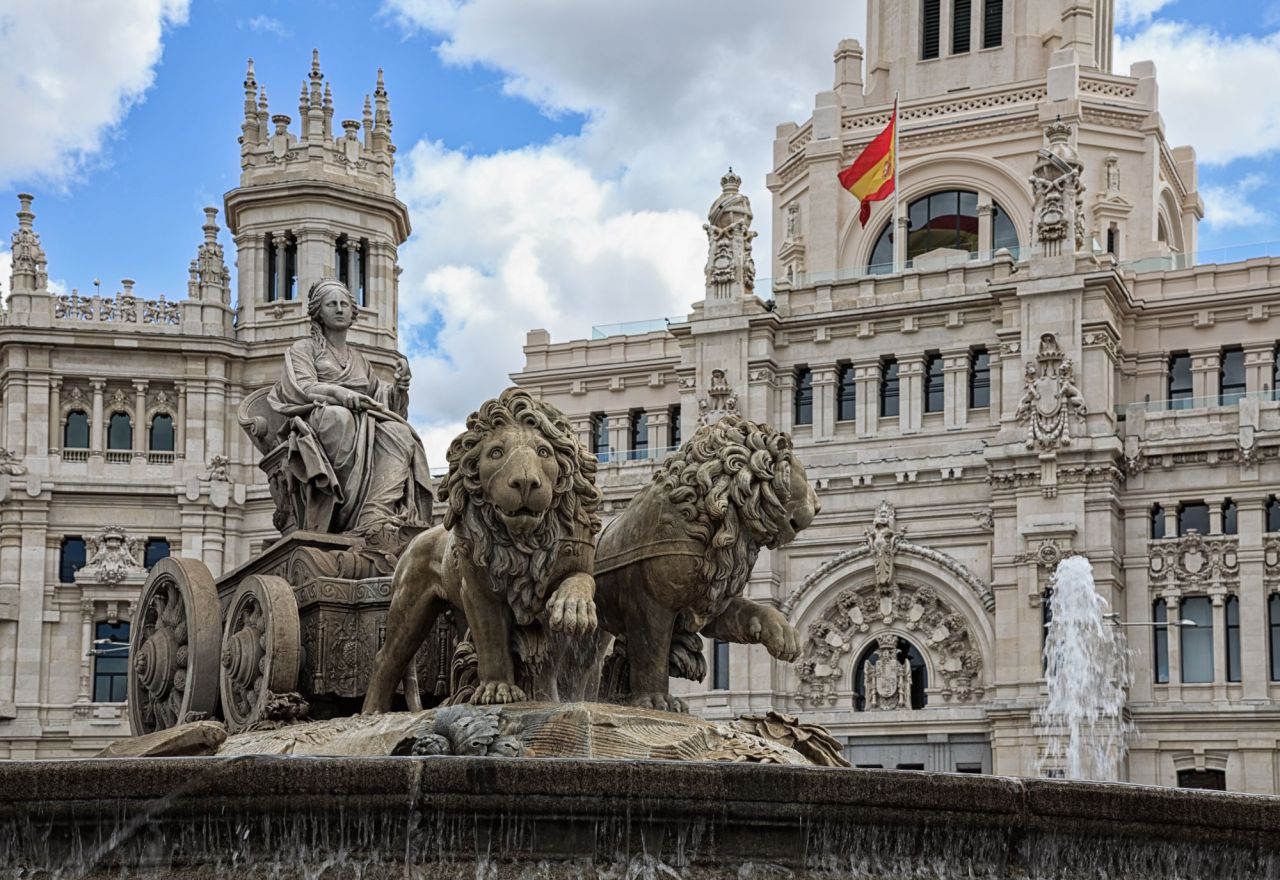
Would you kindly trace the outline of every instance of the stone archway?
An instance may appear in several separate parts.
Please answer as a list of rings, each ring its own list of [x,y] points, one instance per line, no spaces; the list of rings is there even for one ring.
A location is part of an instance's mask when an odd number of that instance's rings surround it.
[[[984,693],[984,654],[981,643],[964,614],[936,588],[902,576],[884,587],[866,579],[840,591],[819,613],[804,632],[805,646],[796,667],[799,683],[793,695],[799,704],[812,709],[837,706],[851,679],[852,667],[869,641],[880,634],[901,633],[919,648],[925,657],[931,683],[930,691],[939,694],[944,702],[959,703],[978,701]]]

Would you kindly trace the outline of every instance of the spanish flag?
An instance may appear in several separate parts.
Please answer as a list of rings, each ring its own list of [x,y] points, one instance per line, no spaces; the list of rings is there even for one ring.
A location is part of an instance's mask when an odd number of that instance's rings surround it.
[[[889,124],[861,153],[849,167],[839,173],[840,184],[861,202],[859,216],[861,225],[865,226],[871,212],[872,203],[888,198],[894,191],[896,176],[896,138],[897,105],[896,100]]]

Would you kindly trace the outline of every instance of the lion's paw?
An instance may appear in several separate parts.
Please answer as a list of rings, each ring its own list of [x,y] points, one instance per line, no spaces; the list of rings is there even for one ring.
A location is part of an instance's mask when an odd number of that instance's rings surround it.
[[[687,704],[683,700],[668,693],[652,692],[633,696],[628,703],[634,707],[651,709],[676,713],[688,713]]]
[[[750,630],[753,640],[764,645],[771,655],[784,662],[794,662],[801,653],[800,637],[784,616],[775,610],[766,608],[751,620]]]
[[[522,689],[513,684],[499,681],[489,681],[480,683],[471,699],[471,703],[477,705],[503,704],[510,703],[523,702],[528,699]]]
[[[593,632],[597,627],[597,616],[595,604],[590,595],[582,595],[580,591],[566,588],[561,588],[554,593],[547,606],[548,618],[551,629],[569,635],[583,635]]]

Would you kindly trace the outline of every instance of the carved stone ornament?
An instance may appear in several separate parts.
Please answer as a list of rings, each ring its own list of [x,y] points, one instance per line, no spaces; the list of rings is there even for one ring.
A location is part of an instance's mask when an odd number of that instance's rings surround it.
[[[1053,540],[1044,539],[1034,549],[1017,554],[1013,557],[1016,563],[1034,563],[1047,570],[1053,571],[1064,558],[1081,554],[1073,548],[1061,546]]]
[[[725,371],[720,369],[713,369],[706,397],[699,399],[699,425],[713,424],[725,416],[739,414],[737,395],[728,384]]]
[[[1232,586],[1239,582],[1238,539],[1234,536],[1204,536],[1194,529],[1188,529],[1186,536],[1149,542],[1149,556],[1150,584],[1182,592],[1193,592],[1214,587]]]
[[[971,514],[979,528],[985,531],[994,531],[994,511],[990,508],[981,510],[971,512]]]
[[[1054,257],[1083,250],[1085,245],[1083,197],[1085,188],[1081,180],[1083,165],[1077,152],[1070,142],[1072,129],[1059,121],[1044,130],[1049,142],[1047,149],[1041,149],[1030,180],[1034,204],[1034,235],[1042,256]]]
[[[866,670],[867,709],[893,710],[910,708],[911,668],[908,660],[898,660],[898,636],[888,631],[877,637],[878,652],[876,662]]]
[[[708,258],[705,270],[708,297],[715,299],[729,298],[735,291],[740,295],[750,294],[754,290],[755,267],[752,255],[752,241],[758,234],[749,228],[753,218],[749,199],[740,192],[741,178],[730,169],[721,179],[722,192],[710,208],[707,222],[704,227],[708,237]]]
[[[145,543],[142,538],[131,537],[123,527],[109,526],[86,538],[88,562],[78,573],[85,579],[111,585],[119,584],[131,575],[146,574],[140,558]]]
[[[21,460],[11,451],[0,447],[0,475],[7,476],[19,476],[27,473],[27,468],[21,464]]]
[[[202,477],[203,480],[214,482],[220,481],[225,482],[230,482],[229,470],[232,463],[229,457],[222,455],[215,454],[208,461],[206,472]]]
[[[896,529],[896,509],[886,500],[882,500],[874,516],[873,523],[864,530],[868,549],[873,561],[876,585],[882,588],[889,587],[893,584],[895,576],[894,559],[907,529]]]
[[[842,591],[809,627],[800,661],[796,664],[800,685],[794,696],[801,705],[816,709],[836,706],[842,691],[852,690],[853,647],[866,643],[857,636],[877,630],[876,641],[881,647],[880,657],[889,659],[868,670],[868,702],[875,691],[876,708],[893,709],[909,705],[910,670],[896,666],[898,632],[914,633],[917,644],[930,656],[938,690],[944,701],[966,702],[982,698],[981,672],[983,660],[965,617],[932,588],[900,580],[887,591],[855,587]]]
[[[1071,418],[1081,418],[1088,412],[1083,397],[1075,383],[1072,361],[1063,355],[1053,334],[1042,334],[1036,362],[1026,365],[1024,388],[1016,413],[1017,422],[1026,428],[1026,444],[1028,448],[1043,451],[1054,451],[1071,444]]]

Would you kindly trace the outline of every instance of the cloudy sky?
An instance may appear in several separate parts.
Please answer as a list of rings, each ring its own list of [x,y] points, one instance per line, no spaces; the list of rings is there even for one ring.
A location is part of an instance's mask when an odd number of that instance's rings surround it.
[[[355,117],[380,65],[385,69],[395,122],[400,197],[410,206],[415,235],[402,250],[401,336],[415,367],[414,412],[435,465],[467,412],[520,368],[525,330],[544,326],[559,340],[588,336],[592,325],[680,314],[701,295],[702,219],[728,164],[744,176],[749,196],[763,206],[774,125],[808,117],[814,92],[831,86],[831,52],[841,37],[863,37],[866,5],[860,0],[614,0],[347,0],[43,0],[0,8],[0,113],[9,126],[0,144],[0,193],[16,211],[15,192],[31,190],[54,283],[91,292],[97,276],[108,293],[130,276],[143,296],[182,295],[205,206],[236,185],[244,61],[251,55],[276,111],[296,115],[297,94],[315,45],[333,88],[337,119]],[[1150,58],[1159,69],[1162,107],[1170,140],[1197,146],[1208,215],[1200,233],[1202,250],[1280,240],[1280,89],[1257,86],[1280,82],[1280,0],[1120,0],[1116,71]],[[8,255],[0,240],[0,286],[8,290]]]

